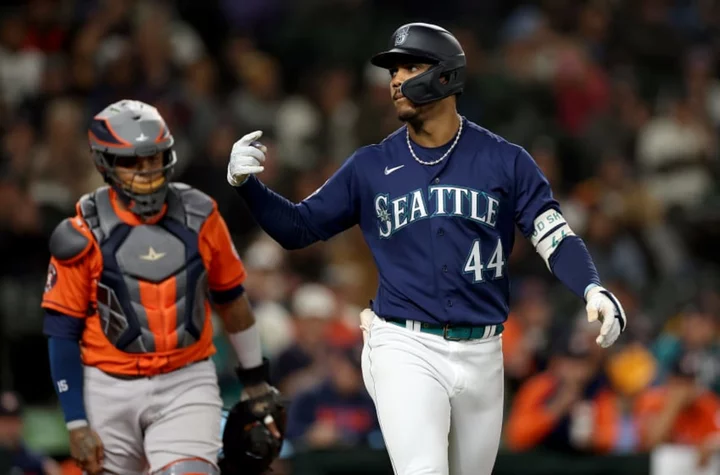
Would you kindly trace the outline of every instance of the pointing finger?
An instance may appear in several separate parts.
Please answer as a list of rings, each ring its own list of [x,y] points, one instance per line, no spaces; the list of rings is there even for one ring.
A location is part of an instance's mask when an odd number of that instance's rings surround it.
[[[248,134],[247,134],[240,139],[237,143],[242,143],[242,145],[248,145],[257,140],[260,139],[263,134],[262,130],[257,130]]]

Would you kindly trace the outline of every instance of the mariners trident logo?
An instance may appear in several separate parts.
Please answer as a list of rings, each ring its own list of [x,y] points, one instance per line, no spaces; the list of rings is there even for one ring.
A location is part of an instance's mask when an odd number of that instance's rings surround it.
[[[404,43],[407,39],[409,30],[409,26],[406,26],[399,29],[396,35],[394,46],[398,46]]]

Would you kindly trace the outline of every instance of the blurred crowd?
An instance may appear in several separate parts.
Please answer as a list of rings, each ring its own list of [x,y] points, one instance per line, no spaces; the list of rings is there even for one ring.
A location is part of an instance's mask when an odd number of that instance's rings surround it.
[[[503,337],[507,380],[505,447],[515,451],[540,447],[593,453],[634,453],[668,442],[696,445],[706,455],[720,447],[720,253],[716,244],[720,231],[718,136],[720,126],[720,2],[716,0],[539,0],[535,1],[283,0],[29,0],[3,2],[0,22],[0,381],[30,406],[54,405],[39,306],[48,261],[47,240],[56,223],[73,213],[76,199],[103,184],[89,156],[85,133],[89,119],[109,103],[128,97],[158,106],[174,133],[179,161],[174,179],[202,189],[217,201],[249,273],[246,288],[260,322],[265,355],[272,360],[273,381],[292,401],[287,452],[339,446],[383,447],[372,405],[365,391],[359,368],[358,313],[373,295],[377,279],[373,261],[357,229],[301,251],[286,252],[261,233],[225,179],[228,154],[235,139],[260,128],[269,154],[262,180],[295,202],[314,191],[357,147],[379,141],[400,126],[389,99],[387,72],[368,65],[369,56],[384,47],[394,28],[409,21],[428,21],[448,27],[462,41],[468,60],[467,86],[458,103],[462,115],[526,148],[546,174],[573,230],[584,238],[606,286],[622,300],[631,323],[618,345],[603,352],[593,342],[598,328],[585,323],[582,303],[556,282],[529,244],[519,236],[510,262],[513,279],[512,312]],[[216,362],[227,404],[238,396],[230,348],[218,334]],[[0,411],[0,443],[6,438],[6,415]]]

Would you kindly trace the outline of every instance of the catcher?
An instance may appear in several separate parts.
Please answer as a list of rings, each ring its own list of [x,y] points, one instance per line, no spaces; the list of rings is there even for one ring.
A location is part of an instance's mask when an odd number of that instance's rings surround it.
[[[201,191],[169,180],[177,160],[173,147],[174,140],[163,118],[154,107],[138,101],[124,100],[109,106],[93,118],[88,134],[94,163],[108,185],[82,197],[76,205],[77,215],[60,222],[49,241],[51,256],[42,304],[46,312],[44,331],[48,338],[51,375],[68,427],[72,458],[89,474],[220,474],[218,455],[226,438],[225,453],[248,452],[242,444],[250,440],[262,440],[251,453],[269,453],[267,464],[277,455],[282,438],[283,421],[278,392],[267,383],[267,361],[262,358],[258,331],[243,285],[246,273],[215,202]],[[222,405],[212,356],[216,352],[212,342],[211,303],[220,317],[240,363],[237,373],[244,387],[240,403],[231,412],[222,438],[220,430]],[[257,433],[272,435],[258,439]]]

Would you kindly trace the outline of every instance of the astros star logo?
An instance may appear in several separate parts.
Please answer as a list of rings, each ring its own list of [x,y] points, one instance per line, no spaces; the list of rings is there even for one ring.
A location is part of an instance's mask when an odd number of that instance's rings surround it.
[[[145,255],[140,255],[139,257],[144,260],[151,261],[156,261],[163,258],[165,256],[164,252],[159,253],[155,251],[152,247],[149,247],[148,253]]]

